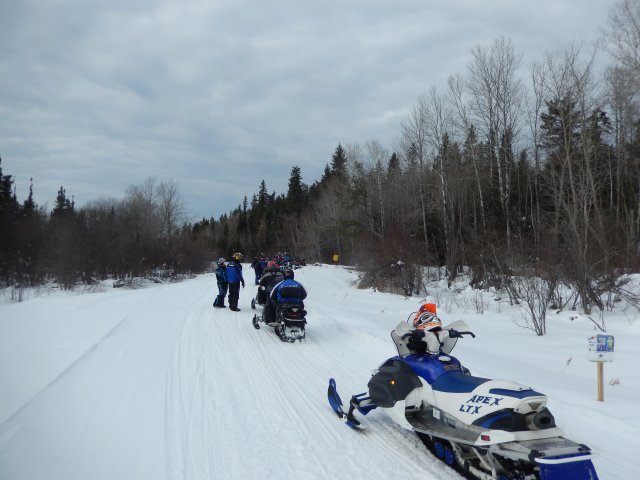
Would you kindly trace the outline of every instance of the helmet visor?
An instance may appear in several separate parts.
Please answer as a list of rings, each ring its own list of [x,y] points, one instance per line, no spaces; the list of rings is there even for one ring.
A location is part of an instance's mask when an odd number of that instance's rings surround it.
[[[435,315],[431,312],[427,312],[419,313],[416,317],[413,322],[414,327],[419,330],[430,330],[436,327],[441,327],[442,325],[440,319]]]

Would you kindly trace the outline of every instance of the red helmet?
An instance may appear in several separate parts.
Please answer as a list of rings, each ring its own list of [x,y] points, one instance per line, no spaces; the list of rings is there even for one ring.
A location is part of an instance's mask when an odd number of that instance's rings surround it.
[[[436,315],[437,314],[436,309],[436,304],[434,303],[426,303],[422,305],[418,311],[418,315],[424,312],[430,312],[434,315]]]
[[[272,261],[269,261],[266,266],[267,269],[272,269],[277,268],[277,266],[276,262]]]

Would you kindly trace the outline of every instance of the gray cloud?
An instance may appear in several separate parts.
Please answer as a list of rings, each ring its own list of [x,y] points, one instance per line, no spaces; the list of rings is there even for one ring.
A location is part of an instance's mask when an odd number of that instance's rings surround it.
[[[337,143],[362,143],[375,138],[390,148],[404,116],[431,85],[443,85],[448,75],[464,70],[471,47],[506,35],[529,61],[570,41],[593,40],[612,2],[597,0],[544,0],[536,2],[505,0],[495,2],[418,0],[384,1],[196,1],[8,1],[0,5],[0,154],[4,172],[15,176],[19,199],[27,198],[29,178],[33,177],[36,202],[52,204],[60,184],[81,204],[105,196],[120,198],[129,184],[139,184],[148,176],[176,180],[195,219],[227,212],[256,191],[262,178],[270,189],[285,193],[291,166],[298,164],[307,184],[319,178]]]

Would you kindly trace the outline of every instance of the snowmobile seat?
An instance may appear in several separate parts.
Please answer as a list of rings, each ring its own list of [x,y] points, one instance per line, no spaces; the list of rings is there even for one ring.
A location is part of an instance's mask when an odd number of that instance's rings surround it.
[[[277,314],[287,318],[296,319],[303,319],[306,317],[307,313],[302,304],[302,302],[296,303],[286,302],[288,303],[279,303],[277,306]]]
[[[448,372],[435,379],[431,385],[432,389],[435,391],[450,393],[466,393],[471,392],[478,386],[491,380],[489,379],[467,375],[457,372]]]

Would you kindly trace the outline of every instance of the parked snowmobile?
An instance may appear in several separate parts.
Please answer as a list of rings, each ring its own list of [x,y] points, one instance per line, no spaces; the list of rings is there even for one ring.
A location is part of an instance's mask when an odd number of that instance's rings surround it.
[[[306,311],[300,304],[292,303],[282,303],[277,305],[274,319],[268,320],[266,317],[266,310],[263,306],[261,314],[255,314],[252,321],[253,325],[256,329],[260,329],[259,323],[264,323],[273,328],[276,334],[282,341],[291,342],[305,339]]]
[[[272,327],[282,341],[294,342],[305,338],[306,313],[303,301],[307,295],[306,291],[300,283],[294,280],[294,272],[290,269],[285,269],[282,273],[283,280],[275,285],[260,286],[256,301],[264,303],[260,317],[256,313],[253,318],[253,324],[256,329],[260,328],[259,323],[263,322]],[[265,288],[265,294],[260,296],[261,288]],[[252,307],[256,304],[252,301]]]
[[[415,431],[436,456],[465,475],[479,479],[558,480],[563,479],[597,480],[597,474],[591,461],[592,455],[588,447],[564,438],[562,430],[556,426],[554,417],[546,407],[547,397],[529,387],[510,381],[489,379],[472,376],[455,357],[449,355],[458,339],[468,335],[475,337],[463,321],[457,321],[437,332],[415,330],[406,322],[400,322],[391,333],[399,355],[385,361],[368,382],[368,392],[355,395],[351,398],[348,412],[344,413],[334,378],[329,380],[328,399],[333,411],[351,427],[356,429],[363,428],[354,415],[355,410],[364,415],[377,408],[383,409],[395,423],[408,430]]]

